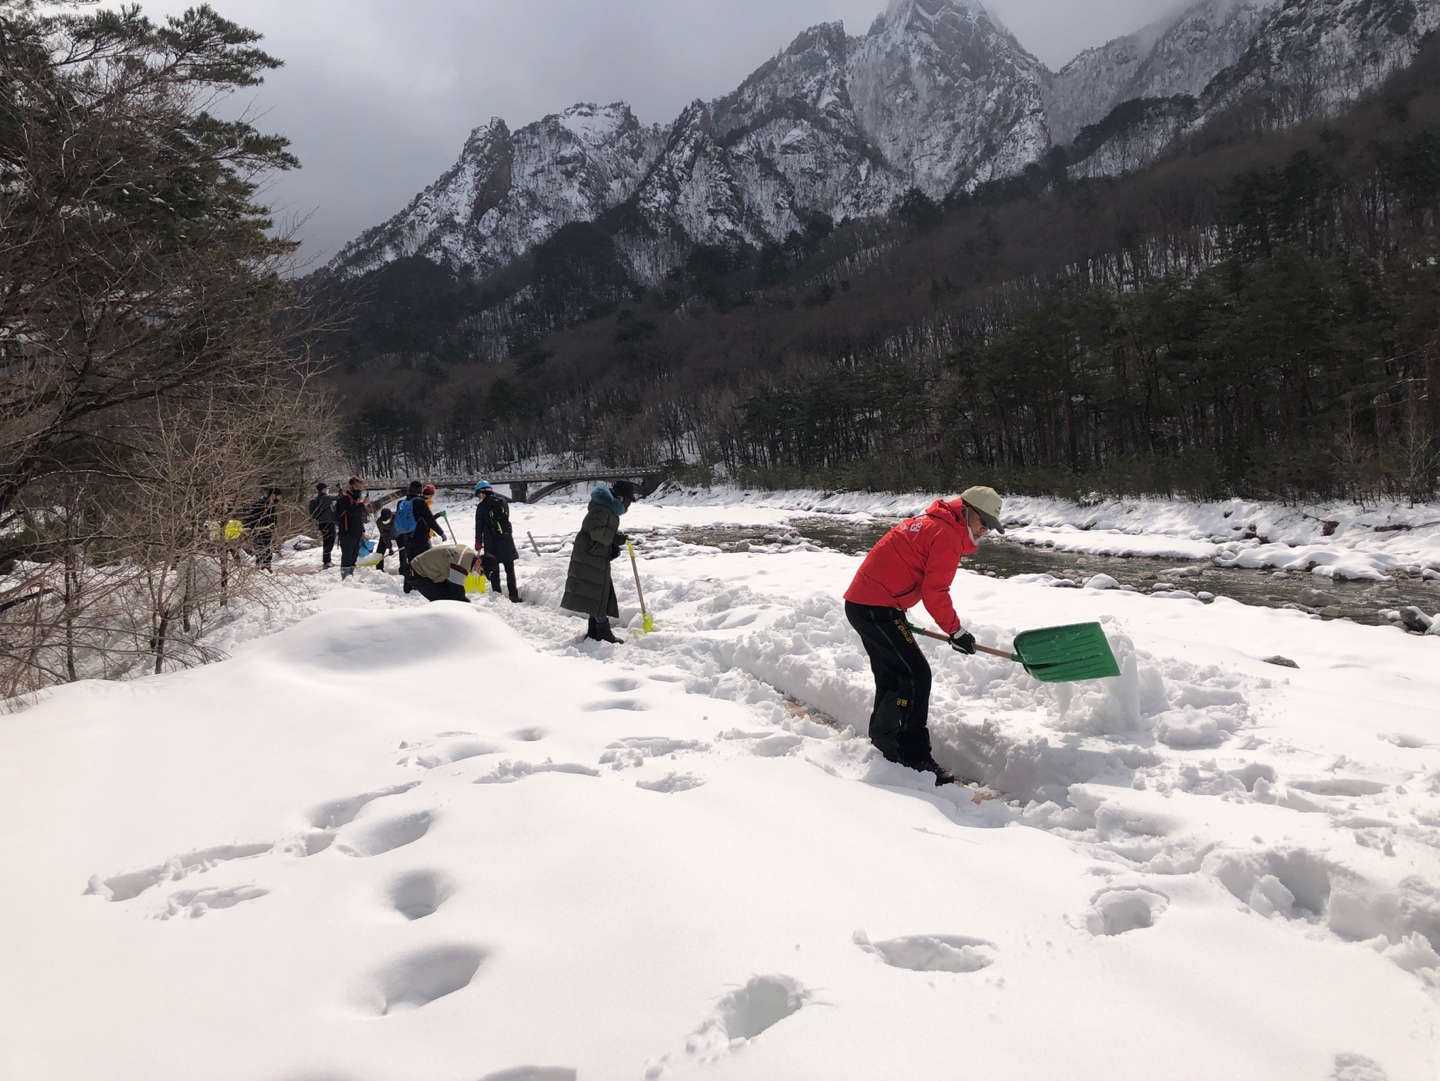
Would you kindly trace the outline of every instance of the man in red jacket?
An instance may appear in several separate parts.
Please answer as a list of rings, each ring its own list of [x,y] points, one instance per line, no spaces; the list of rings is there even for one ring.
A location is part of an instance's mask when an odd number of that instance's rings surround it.
[[[977,552],[976,541],[992,529],[1004,533],[1000,520],[1002,500],[992,487],[977,486],[966,490],[957,500],[936,500],[923,515],[908,519],[891,529],[867,555],[844,596],[846,617],[862,639],[876,682],[875,703],[869,721],[869,738],[888,760],[935,774],[937,787],[956,779],[933,759],[927,722],[931,675],[929,666],[909,629],[905,611],[921,601],[937,624],[949,637],[952,649],[965,654],[975,653],[975,638],[963,629],[952,605],[949,591],[961,558]]]

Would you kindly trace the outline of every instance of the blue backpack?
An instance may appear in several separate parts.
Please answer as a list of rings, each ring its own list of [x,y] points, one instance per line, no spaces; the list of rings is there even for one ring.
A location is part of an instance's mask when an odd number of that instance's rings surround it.
[[[414,531],[417,525],[411,499],[407,498],[400,501],[397,507],[394,518],[394,529],[397,534],[406,534]]]

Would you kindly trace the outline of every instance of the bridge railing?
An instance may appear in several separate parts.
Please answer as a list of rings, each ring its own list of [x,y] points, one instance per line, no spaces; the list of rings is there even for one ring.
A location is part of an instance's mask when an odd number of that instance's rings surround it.
[[[640,481],[639,490],[642,496],[650,494],[657,489],[668,472],[662,466],[628,466],[583,470],[547,470],[517,473],[478,474],[467,476],[416,477],[440,488],[472,488],[481,474],[491,483],[508,485],[514,501],[526,503],[535,502],[559,488],[578,483],[627,479]],[[371,492],[404,490],[410,478],[372,478],[366,483]],[[532,484],[541,486],[538,491],[531,492]]]

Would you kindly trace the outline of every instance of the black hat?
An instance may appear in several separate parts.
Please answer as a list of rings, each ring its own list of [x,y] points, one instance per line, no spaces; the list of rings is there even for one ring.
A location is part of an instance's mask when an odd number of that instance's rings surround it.
[[[622,479],[616,481],[611,484],[611,490],[615,497],[624,502],[634,502],[636,498],[636,490],[634,484],[629,480]]]
[[[266,494],[268,498],[270,496],[282,495],[283,493],[282,488],[272,486],[267,488]]]
[[[328,482],[320,481],[316,485],[317,491],[323,491],[330,487]]]

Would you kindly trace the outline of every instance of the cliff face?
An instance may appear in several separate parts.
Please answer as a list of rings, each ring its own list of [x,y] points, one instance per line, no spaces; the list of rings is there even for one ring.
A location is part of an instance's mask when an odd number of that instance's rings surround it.
[[[1429,0],[1274,0],[1248,5],[1242,0],[1229,0],[1233,10],[1221,11],[1228,0],[1202,0],[1160,36],[1123,87],[1117,110],[1129,99],[1148,99],[1145,109],[1131,107],[1126,123],[1109,123],[1112,130],[1103,141],[1084,140],[1083,129],[1076,129],[1089,154],[1072,168],[1074,175],[1099,176],[1145,166],[1165,151],[1175,140],[1248,103],[1255,121],[1274,128],[1319,115],[1362,94],[1413,59],[1424,35],[1440,26],[1440,6]],[[1059,98],[1064,115],[1095,124],[1077,103],[1084,95]],[[1071,78],[1078,87],[1084,78],[1082,65]],[[1186,56],[1207,58],[1203,64],[1186,63]],[[1060,80],[1083,56],[1056,77]],[[1192,98],[1186,108],[1177,97]]]
[[[485,275],[505,266],[568,223],[595,220],[625,204],[632,210],[615,239],[638,281],[652,281],[678,262],[692,244],[759,244],[782,239],[818,212],[837,219],[884,213],[907,187],[917,185],[932,196],[1018,171],[1049,147],[1042,96],[1045,68],[972,0],[897,0],[864,37],[848,37],[839,23],[813,27],[720,100],[693,102],[666,128],[641,126],[626,105],[580,105],[511,133],[500,120],[474,132],[454,166],[399,214],[346,246],[330,266],[343,275],[361,275],[397,257],[419,255]]]
[[[1238,61],[1252,42],[1260,22],[1281,0],[1202,0],[1132,34],[1080,54],[1046,82],[1046,108],[1052,136],[1057,144],[1069,144],[1083,128],[1102,120],[1118,105],[1135,99],[1186,96],[1198,97],[1215,76]]]
[[[1085,52],[1052,75],[975,0],[895,0],[863,36],[848,36],[839,22],[812,27],[732,91],[714,102],[694,101],[669,125],[642,126],[626,104],[576,106],[512,132],[498,119],[472,133],[455,165],[396,216],[345,246],[328,268],[341,276],[360,276],[400,257],[419,256],[483,278],[515,262],[569,223],[602,222],[630,280],[653,284],[699,244],[758,246],[783,239],[818,213],[836,219],[884,214],[910,186],[934,198],[1019,172],[1055,145],[1070,145],[1075,175],[1109,175],[1148,165],[1177,138],[1251,96],[1264,95],[1271,123],[1285,123],[1355,96],[1413,57],[1421,37],[1440,23],[1440,4],[1410,0],[1202,0],[1140,31]]]
[[[403,212],[348,244],[330,265],[350,275],[362,274],[396,258],[415,255],[470,268],[481,277],[504,267],[567,223],[592,220],[633,195],[660,149],[662,132],[640,124],[625,103],[601,107],[582,103],[512,133],[501,119],[473,131],[454,166],[417,196]]]

